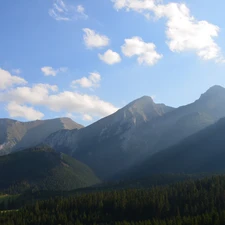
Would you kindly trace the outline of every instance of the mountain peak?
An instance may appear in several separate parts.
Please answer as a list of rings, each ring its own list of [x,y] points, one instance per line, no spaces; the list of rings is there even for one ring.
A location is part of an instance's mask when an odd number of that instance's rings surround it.
[[[145,95],[141,97],[138,99],[140,100],[153,101],[152,97]]]
[[[136,124],[140,124],[143,122],[149,121],[154,118],[161,116],[166,113],[174,109],[165,105],[160,104],[156,104],[150,96],[143,96],[133,101],[119,111],[119,114],[121,114],[123,118],[130,118]]]
[[[145,106],[147,105],[151,105],[155,104],[153,100],[150,96],[143,96],[139,98],[131,102],[131,103],[127,105],[128,108],[133,107],[141,107],[145,105]]]
[[[221,93],[221,92],[225,93],[225,88],[219,85],[215,85],[213,86],[206,91],[205,94],[208,94],[206,93],[210,94]]]
[[[217,85],[215,85],[213,86],[207,90],[204,94],[201,95],[200,99],[205,99],[214,98],[212,99],[219,97],[224,97],[225,99],[225,88],[222,88],[224,87]]]

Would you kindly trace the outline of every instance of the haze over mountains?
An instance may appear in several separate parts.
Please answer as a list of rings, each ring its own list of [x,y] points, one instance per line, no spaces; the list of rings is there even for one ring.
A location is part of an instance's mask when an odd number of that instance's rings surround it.
[[[56,149],[64,149],[70,155],[90,166],[95,171],[98,176],[105,179],[115,174],[121,170],[128,168],[132,165],[142,160],[156,152],[164,149],[177,143],[187,137],[214,123],[219,119],[225,116],[225,89],[219,86],[214,86],[201,96],[198,100],[193,103],[176,109],[160,104],[155,104],[150,97],[143,97],[133,102],[111,115],[83,129],[74,131],[60,131],[51,135],[46,139],[45,143]]]
[[[225,173],[225,165],[224,161],[225,157],[225,118],[223,118],[214,124],[194,134],[183,140],[179,143],[150,157],[146,160],[140,164],[135,166],[129,170],[123,175],[123,179],[147,177],[153,174],[174,173],[172,174],[181,173],[189,174],[204,173]]]
[[[155,104],[151,97],[145,96],[132,102],[115,113],[96,122],[85,128],[69,119],[59,119],[44,121],[37,121],[25,123],[9,120],[0,120],[0,125],[4,132],[1,132],[0,140],[2,154],[12,151],[16,151],[42,143],[50,146],[57,151],[65,153],[84,163],[92,169],[96,175],[102,179],[109,179],[119,173],[141,163],[156,153],[174,145],[186,138],[213,124],[225,116],[225,89],[220,86],[214,86],[200,96],[200,98],[193,103],[177,108],[170,107],[163,104]]]

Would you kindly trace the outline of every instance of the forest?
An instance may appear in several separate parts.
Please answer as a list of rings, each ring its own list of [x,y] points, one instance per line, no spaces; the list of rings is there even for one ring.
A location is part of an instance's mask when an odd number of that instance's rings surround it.
[[[157,186],[150,188],[141,188],[101,191],[86,193],[64,197],[51,197],[46,200],[41,200],[37,201],[33,204],[28,204],[20,209],[1,211],[0,220],[1,225],[69,225],[137,225],[220,225],[225,224],[225,176],[213,176],[207,178],[184,181],[169,185],[161,186]]]

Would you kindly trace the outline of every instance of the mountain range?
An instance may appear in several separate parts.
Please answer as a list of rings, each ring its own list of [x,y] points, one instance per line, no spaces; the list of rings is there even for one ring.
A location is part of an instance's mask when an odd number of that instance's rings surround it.
[[[52,120],[28,122],[24,123],[7,119],[0,120],[0,129],[4,131],[0,135],[0,143],[1,153],[4,154],[36,146],[41,143],[49,146],[58,152],[62,152],[74,158],[90,167],[98,177],[103,180],[107,180],[123,171],[129,170],[146,163],[146,161],[159,154],[166,149],[172,148],[183,140],[208,127],[216,122],[225,116],[225,89],[220,86],[213,86],[203,94],[193,103],[177,108],[155,103],[151,97],[145,96],[134,101],[112,114],[86,127],[78,124],[67,118],[61,118]]]
[[[10,119],[0,119],[0,155],[7,154],[11,152],[25,149],[31,147],[35,146],[41,143],[51,134],[57,131],[64,129],[69,129],[67,130],[75,129],[79,129],[83,127],[83,126],[75,122],[68,118],[56,118],[58,119],[43,120],[39,120],[28,122],[22,122]]]
[[[97,175],[104,179],[106,179],[121,171],[130,167],[135,164],[140,162],[154,154],[177,143],[183,139],[201,130],[214,123],[219,119],[225,116],[225,88],[218,86],[214,86],[200,96],[200,98],[193,103],[178,108],[174,108],[161,104],[157,104],[153,102],[152,98],[146,96],[136,100],[108,117],[104,118],[89,126],[79,130],[62,130],[50,135],[44,142],[57,150],[62,148],[68,154],[83,162],[92,168]]]

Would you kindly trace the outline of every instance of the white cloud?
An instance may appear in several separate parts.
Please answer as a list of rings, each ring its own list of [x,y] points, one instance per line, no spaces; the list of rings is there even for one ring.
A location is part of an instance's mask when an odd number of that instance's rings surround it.
[[[60,67],[62,68],[55,69],[49,66],[44,66],[46,67],[42,67],[41,70],[44,74],[46,76],[56,76],[57,74],[62,72],[62,73],[67,71],[67,68],[65,67]]]
[[[56,95],[50,95],[45,104],[47,104],[50,109],[57,112],[62,110],[66,111],[70,113],[77,113],[84,114],[88,113],[93,116],[102,117],[111,114],[117,110],[117,108],[115,107],[110,103],[104,101],[100,99],[96,96],[87,95],[74,92],[65,91],[60,93]]]
[[[89,77],[83,77],[80,79],[72,81],[72,85],[71,86],[75,88],[77,87],[77,85],[81,86],[83,88],[95,88],[99,87],[99,84],[101,80],[101,75],[99,73],[95,72],[91,73],[90,73]]]
[[[128,57],[137,56],[138,56],[138,60],[139,64],[143,64],[152,65],[156,64],[163,56],[156,51],[156,46],[152,43],[145,43],[142,39],[141,37],[133,37],[130,39],[125,39],[125,44],[121,47],[122,49],[123,54]]]
[[[0,68],[0,90],[4,90],[12,86],[17,85],[23,85],[27,83],[27,81],[22,78],[17,76],[13,76],[7,71]]]
[[[222,57],[220,48],[215,42],[213,38],[217,37],[219,32],[219,27],[212,24],[206,21],[197,21],[194,17],[190,15],[190,11],[185,4],[169,3],[171,4],[158,6],[156,13],[158,17],[168,17],[167,28],[166,32],[168,40],[168,45],[171,51],[176,52],[190,51],[191,50],[196,51],[197,55],[204,60],[209,60],[214,59],[218,60]]]
[[[93,119],[90,115],[86,114],[84,114],[82,118],[84,121],[92,121]]]
[[[24,105],[28,104],[32,106],[41,106],[56,112],[80,114],[81,115],[87,114],[91,116],[100,118],[109,115],[113,113],[118,109],[110,103],[102,100],[98,97],[93,95],[79,94],[81,93],[67,91],[61,92],[57,92],[57,86],[52,86],[48,84],[37,84],[32,87],[19,87],[11,89],[6,92],[0,92],[0,102],[14,102],[20,105]]]
[[[7,102],[13,101],[19,104],[23,104],[27,103],[35,105],[41,105],[48,97],[50,92],[55,92],[58,90],[57,86],[53,85],[45,84],[37,84],[32,87],[18,87],[9,91],[5,93],[0,93],[0,101],[9,101]]]
[[[58,21],[70,21],[80,19],[86,19],[89,17],[85,14],[85,10],[83,6],[81,5],[77,5],[76,7],[72,5],[67,4],[65,1],[61,0],[54,0],[54,1],[53,5],[51,9],[49,9],[49,15],[53,18]]]
[[[108,37],[107,36],[96,33],[95,31],[88,28],[85,28],[84,30],[83,28],[84,34],[85,32],[84,36],[83,36],[86,47],[91,48],[99,48],[103,47],[108,46],[110,41]]]
[[[10,116],[10,117],[15,118],[24,118],[28,120],[35,120],[40,119],[44,117],[44,114],[39,111],[35,110],[33,107],[29,107],[25,105],[20,105],[15,102],[11,102],[7,105],[6,109],[8,112]]]
[[[167,43],[171,51],[176,52],[195,51],[200,58],[204,60],[211,60],[213,59],[217,62],[225,62],[221,52],[220,48],[214,39],[218,36],[220,29],[219,27],[206,21],[200,21],[193,17],[189,9],[185,4],[181,3],[174,3],[162,4],[160,0],[113,0],[114,6],[116,10],[125,9],[128,11],[132,10],[142,14],[145,16],[151,17],[149,13],[153,13],[156,18],[167,18],[166,29]]]
[[[120,55],[116,52],[114,52],[110,49],[108,50],[103,54],[100,54],[98,55],[101,60],[106,63],[110,65],[112,65],[116,63],[118,63],[122,60],[121,59]]]

